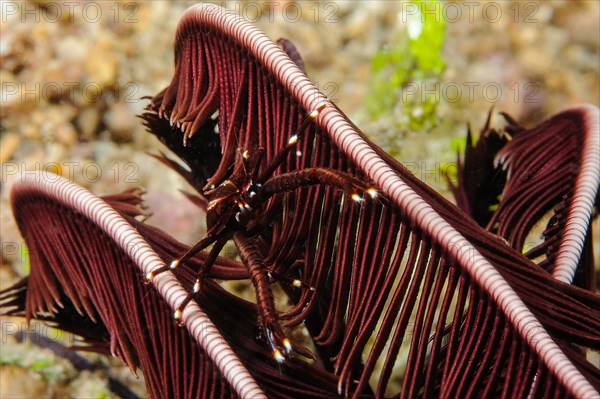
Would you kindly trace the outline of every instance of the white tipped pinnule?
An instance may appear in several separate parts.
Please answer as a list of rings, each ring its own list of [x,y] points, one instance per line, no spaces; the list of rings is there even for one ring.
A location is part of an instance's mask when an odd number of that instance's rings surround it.
[[[176,259],[172,261],[169,265],[169,269],[174,269],[178,267],[180,263],[180,260]]]
[[[285,349],[288,354],[291,353],[292,349],[292,346],[289,339],[288,338],[284,338],[286,339],[283,339],[283,344]]]
[[[174,313],[174,319],[178,321],[180,321],[182,317],[182,311],[179,309],[177,309]]]
[[[351,194],[351,199],[358,203],[360,203],[364,201],[364,199],[358,194],[355,193]]]
[[[369,195],[372,199],[377,198],[379,194],[375,188],[370,188],[366,190],[367,194],[369,194]]]
[[[279,349],[275,349],[273,352],[273,356],[275,360],[279,363],[283,363],[285,361],[285,357],[284,357]]]
[[[298,141],[298,136],[297,134],[293,134],[288,141],[288,145],[292,145],[297,143]]]
[[[328,107],[328,103],[323,101],[318,107],[309,113],[309,117],[312,119],[316,119],[321,111],[325,108]]]

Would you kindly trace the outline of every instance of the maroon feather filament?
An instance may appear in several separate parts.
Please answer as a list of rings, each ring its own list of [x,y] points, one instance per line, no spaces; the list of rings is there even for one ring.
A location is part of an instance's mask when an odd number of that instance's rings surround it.
[[[542,215],[552,210],[554,222],[544,232],[544,241],[525,254],[530,259],[543,255],[545,259],[536,263],[546,269],[550,268],[553,276],[559,280],[570,284],[577,268],[586,266],[580,262],[585,245],[594,203],[600,182],[600,131],[598,124],[599,110],[590,104],[564,110],[548,118],[531,129],[518,128],[520,132],[495,155],[494,167],[501,167],[506,170],[506,182],[498,208],[489,220],[488,227],[507,240],[515,248],[521,252],[527,236]],[[517,124],[508,119],[512,127]]]
[[[442,217],[387,164],[351,126],[342,114],[331,107],[322,112],[316,122],[326,131],[330,133],[333,139],[348,156],[362,168],[367,174],[399,207],[416,225],[433,238],[437,244],[450,249],[449,253],[452,259],[469,273],[474,282],[485,290],[500,307],[525,341],[529,343],[540,358],[574,396],[581,398],[597,397],[598,393],[594,388],[575,367],[558,346],[504,278],[486,258],[463,236]]]
[[[350,159],[355,164],[382,190],[418,228],[433,239],[433,243],[448,249],[449,256],[469,274],[475,283],[490,295],[523,338],[573,396],[584,398],[599,396],[597,392],[570,361],[500,273],[477,249],[391,168],[355,129],[342,113],[332,104],[318,115],[316,123]],[[252,25],[216,6],[208,4],[199,4],[188,9],[178,29],[179,34],[197,25],[212,27],[250,51],[255,58],[261,60],[265,66],[301,105],[303,109],[313,109],[327,100],[304,75],[279,47]]]
[[[305,64],[300,54],[294,45],[288,40],[284,38],[281,38],[276,41],[282,48],[282,49],[297,66],[301,70],[306,74]]]
[[[61,177],[47,172],[28,172],[19,178],[13,187],[11,194],[12,202],[20,195],[29,195],[33,192],[45,195],[66,206],[75,209],[98,226],[119,245],[141,271],[145,275],[151,271],[165,266],[160,258],[149,245],[127,221],[105,202],[84,188]],[[213,360],[216,366],[240,397],[255,397],[266,398],[266,396],[221,335],[216,327],[194,301],[186,307],[182,320],[191,334]],[[188,295],[171,272],[165,272],[153,282],[157,290],[173,310],[177,309],[181,301]]]

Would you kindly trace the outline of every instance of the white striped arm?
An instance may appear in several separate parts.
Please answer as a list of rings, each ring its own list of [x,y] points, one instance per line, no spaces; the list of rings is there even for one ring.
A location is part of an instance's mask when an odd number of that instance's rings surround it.
[[[484,257],[457,231],[395,173],[362,138],[335,107],[329,106],[322,110],[315,122],[325,131],[342,151],[384,191],[417,226],[443,247],[449,249],[450,256],[470,275],[474,282],[485,290],[496,302],[522,337],[534,350],[543,362],[569,391],[575,397],[585,399],[600,398],[599,394],[569,360],[539,322],[493,265]],[[330,102],[306,77],[281,49],[258,29],[240,17],[212,4],[198,4],[187,9],[178,27],[175,41],[195,27],[209,26],[227,35],[246,48],[265,65],[268,69],[302,106],[307,111],[315,110],[324,102]]]
[[[108,204],[82,187],[52,173],[39,171],[25,173],[14,185],[10,196],[14,198],[20,194],[36,192],[77,211],[101,228],[125,252],[144,275],[165,265],[156,253],[135,229]],[[209,356],[225,378],[241,398],[266,398],[266,396],[212,322],[196,302],[192,301],[183,310],[182,321],[190,333]],[[188,294],[171,272],[167,271],[153,278],[152,283],[174,312]]]

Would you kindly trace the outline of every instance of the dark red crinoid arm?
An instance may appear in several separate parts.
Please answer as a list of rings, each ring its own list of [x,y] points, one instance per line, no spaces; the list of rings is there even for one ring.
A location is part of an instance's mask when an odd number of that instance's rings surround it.
[[[291,153],[273,176],[311,168],[329,168],[374,182],[392,204],[373,203],[357,206],[330,187],[315,186],[288,193],[269,203],[266,209],[271,225],[259,235],[266,249],[264,263],[282,275],[300,260],[302,274],[314,291],[306,291],[294,297],[294,308],[286,315],[292,326],[305,322],[319,350],[336,360],[325,364],[340,376],[340,391],[350,396],[369,391],[368,383],[379,361],[385,365],[374,391],[383,396],[402,345],[410,348],[401,393],[408,396],[421,391],[440,396],[491,395],[499,391],[517,395],[524,392],[546,395],[536,381],[547,380],[563,392],[582,397],[594,392],[598,382],[582,358],[570,351],[567,356],[560,348],[576,342],[596,347],[600,340],[594,326],[600,326],[598,295],[559,283],[495,235],[490,234],[412,175],[396,161],[366,139],[338,108],[324,97],[278,46],[242,19],[210,4],[191,7],[183,18],[177,32],[176,71],[170,86],[154,98],[148,112],[164,122],[148,125],[158,137],[173,133],[190,145],[214,140],[215,132],[209,121],[215,112],[223,155],[214,174],[206,178],[209,185],[223,181],[235,166],[237,149],[263,148],[267,165],[283,147],[310,111],[328,103],[305,133],[298,155]],[[455,296],[464,304],[464,311],[450,306]],[[414,313],[417,324],[410,332],[406,328]],[[167,132],[160,127],[166,124],[180,127]],[[394,342],[390,349],[380,343]],[[372,338],[378,343],[374,346],[367,345]]]
[[[545,252],[547,256],[540,266],[551,270],[553,276],[559,280],[571,284],[586,247],[591,247],[591,232],[589,228],[600,184],[600,115],[598,107],[587,105],[565,110],[549,118],[533,128],[520,132],[500,150],[495,161],[507,172],[507,179],[498,208],[489,224],[516,248],[522,251],[528,231],[547,213],[555,208],[555,220],[544,233],[545,241],[540,247],[532,250],[536,253]],[[588,259],[587,272],[593,273],[593,259]],[[586,286],[594,289],[594,278],[588,280]]]
[[[255,306],[228,293],[212,281],[206,281],[201,297],[202,310],[194,303],[185,308],[183,319],[186,328],[179,328],[172,318],[172,312],[188,294],[182,287],[193,283],[196,268],[206,260],[206,254],[200,254],[178,270],[177,276],[168,271],[155,279],[155,287],[144,285],[141,276],[187,248],[157,229],[137,221],[141,199],[136,193],[125,193],[106,197],[105,201],[61,177],[46,173],[29,173],[14,188],[12,198],[20,228],[26,240],[31,256],[31,274],[22,282],[0,294],[0,306],[10,315],[20,315],[56,323],[62,328],[82,336],[91,346],[87,349],[110,353],[121,358],[132,370],[142,367],[149,394],[153,397],[203,398],[264,397],[334,397],[337,388],[335,375],[292,359],[283,366],[274,363],[270,351],[255,339],[257,314]],[[211,276],[218,278],[248,278],[246,269],[239,263],[218,257]]]
[[[506,239],[510,245],[520,251],[529,246],[526,256],[532,259],[541,267],[550,271],[556,279],[571,284],[577,274],[576,284],[595,291],[594,268],[592,250],[592,232],[589,228],[600,184],[600,112],[596,106],[584,105],[559,112],[529,130],[519,126],[511,118],[503,114],[510,124],[499,131],[489,128],[489,122],[485,126],[475,147],[469,133],[464,162],[459,173],[458,186],[454,189],[459,205],[492,231]],[[535,226],[551,214],[543,234],[543,241],[535,246],[527,242]]]
[[[225,311],[215,306],[221,292],[204,300],[216,312],[211,315],[236,354],[221,361],[244,359],[262,389],[274,397],[384,396],[393,386],[393,379],[402,385],[391,394],[404,397],[530,396],[539,397],[596,397],[600,381],[598,369],[586,360],[583,348],[600,349],[600,296],[557,281],[495,235],[488,232],[432,190],[375,145],[368,142],[348,118],[320,93],[286,55],[260,31],[214,5],[199,5],[188,9],[178,29],[176,43],[176,73],[169,87],[153,99],[146,117],[149,126],[190,165],[189,179],[202,194],[205,185],[223,181],[236,166],[238,149],[263,148],[267,166],[311,112],[327,101],[328,105],[306,129],[301,145],[273,173],[274,177],[308,168],[329,168],[374,182],[390,203],[348,201],[336,188],[322,185],[307,187],[273,197],[265,208],[264,227],[256,236],[263,265],[280,274],[297,271],[314,290],[288,293],[293,307],[286,315],[290,326],[304,325],[315,344],[316,364],[293,358],[277,370],[270,352],[256,342],[256,313],[225,295]],[[208,375],[202,372],[203,381],[185,379],[199,367],[197,359],[173,343],[180,337],[169,328],[164,336],[149,339],[144,333],[126,335],[140,341],[149,361],[145,366],[158,378],[152,381],[154,395],[212,397],[231,394],[213,386]],[[114,279],[114,273],[92,273],[92,278],[74,278],[82,292],[91,293],[87,305],[106,304],[114,314],[112,340],[124,343],[122,313],[143,303],[141,280]],[[85,246],[74,237],[70,241],[78,244],[57,251],[47,245],[49,264],[37,271],[38,282],[28,287],[28,300],[55,298],[41,276],[48,276],[49,269],[62,277],[61,256],[89,259]],[[116,292],[103,298],[94,287],[117,284],[131,301],[131,307],[123,307]],[[153,305],[142,312],[170,319],[171,311]],[[78,297],[72,282],[65,279],[56,292]],[[56,223],[67,232],[86,227],[85,223]],[[404,376],[394,375],[394,367],[402,362]],[[35,223],[34,216],[23,214],[22,223]],[[74,276],[89,269],[71,266]],[[107,256],[111,256],[114,246],[104,244]]]

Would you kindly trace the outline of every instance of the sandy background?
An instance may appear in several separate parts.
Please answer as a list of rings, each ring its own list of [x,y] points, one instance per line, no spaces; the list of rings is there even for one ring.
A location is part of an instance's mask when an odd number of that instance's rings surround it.
[[[173,69],[172,44],[177,23],[184,10],[194,2],[180,1],[98,2],[24,2],[2,1],[0,36],[0,159],[2,163],[1,204],[2,266],[0,270],[0,287],[5,287],[26,273],[22,263],[22,242],[11,215],[7,197],[18,172],[37,169],[54,170],[100,194],[112,193],[137,185],[147,189],[147,202],[156,215],[149,220],[189,244],[202,235],[203,216],[176,191],[186,184],[144,153],[161,148],[155,139],[145,132],[136,114],[141,113],[146,103],[139,97],[155,94],[169,83]],[[463,135],[467,122],[476,127],[482,124],[490,107],[511,113],[516,119],[531,124],[563,108],[585,102],[600,104],[600,24],[600,9],[597,1],[497,2],[445,3],[442,14],[448,21],[443,56],[447,64],[438,87],[437,124],[424,132],[398,128],[396,122],[403,117],[401,103],[382,119],[371,121],[363,109],[371,72],[370,59],[406,33],[407,1],[331,2],[223,2],[219,3],[253,21],[272,38],[286,37],[296,44],[307,66],[309,77],[377,142],[392,150],[402,162],[409,163],[436,189],[446,190],[441,176],[430,173],[441,162],[454,162],[452,139]],[[97,370],[82,372],[70,362],[30,342],[16,343],[16,332],[26,330],[19,319],[3,318],[0,348],[0,397],[114,397],[108,386],[110,377],[125,382],[136,395],[145,396],[142,378],[136,380],[117,360],[87,355]],[[30,329],[69,344],[73,339],[38,326]],[[452,86],[462,90],[458,97],[443,90]],[[500,93],[484,92],[486,85],[500,88]]]

